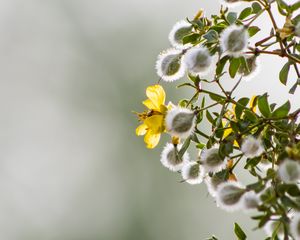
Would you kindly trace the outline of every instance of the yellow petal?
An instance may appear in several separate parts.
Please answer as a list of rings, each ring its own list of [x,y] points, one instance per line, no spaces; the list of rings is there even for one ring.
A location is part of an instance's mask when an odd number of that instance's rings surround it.
[[[235,140],[233,144],[234,146],[240,148],[240,147],[239,143]]]
[[[141,136],[141,135],[145,135],[147,131],[148,128],[146,124],[142,123],[144,124],[139,125],[136,129],[136,135]]]
[[[254,97],[253,95],[250,101],[250,109],[254,112],[256,112],[256,103],[255,103],[257,98],[258,97],[254,95]]]
[[[223,136],[223,140],[224,139],[230,135],[233,131],[231,127],[230,128],[230,124],[226,124],[228,123],[226,121],[222,121],[222,124],[224,128],[227,127],[228,127],[228,128],[224,130]]]
[[[160,136],[162,134],[158,133],[153,133],[153,131],[149,130],[148,131],[145,136],[144,138],[145,144],[146,142],[146,147],[151,149],[157,146],[158,142],[159,144]]]
[[[143,101],[143,104],[149,109],[154,109],[152,110],[156,109],[156,107],[150,99],[146,99],[148,100]]]
[[[153,86],[149,86],[146,90],[146,94],[149,99],[155,107],[154,110],[160,110],[160,105],[164,105],[165,99],[165,92],[161,85],[155,85]]]
[[[230,135],[233,131],[232,128],[227,128],[229,129],[225,129],[223,135],[223,139],[224,139]]]
[[[154,115],[145,119],[144,124],[146,124],[148,128],[152,130],[153,133],[160,133],[164,131],[164,119],[163,115]]]

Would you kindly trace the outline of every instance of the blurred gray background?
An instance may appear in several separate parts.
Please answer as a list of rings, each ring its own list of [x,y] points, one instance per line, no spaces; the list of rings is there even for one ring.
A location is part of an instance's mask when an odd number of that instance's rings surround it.
[[[0,149],[0,239],[7,240],[144,240],[165,239],[180,240],[205,239],[214,234],[221,239],[234,239],[233,223],[238,220],[251,239],[261,239],[264,235],[261,230],[253,232],[255,223],[242,213],[227,213],[215,207],[213,200],[208,194],[204,185],[195,186],[179,183],[181,177],[161,167],[159,156],[164,141],[153,151],[145,149],[143,139],[135,136],[135,128],[138,124],[131,110],[143,111],[141,102],[145,97],[145,87],[158,81],[154,68],[156,57],[161,50],[169,47],[167,36],[174,22],[192,16],[201,8],[205,8],[207,16],[218,11],[219,3],[215,0],[163,0],[142,1],[134,0],[121,1],[107,0],[0,0]],[[270,91],[272,100],[282,103],[288,98],[299,105],[299,90],[293,97],[288,94],[288,88],[282,88],[277,77],[282,60],[263,57],[262,73],[255,79],[242,85],[238,95],[251,95]],[[176,90],[176,84],[163,84],[167,91],[167,100],[177,101],[191,93]],[[263,18],[259,23],[261,27],[270,27],[270,22]]]

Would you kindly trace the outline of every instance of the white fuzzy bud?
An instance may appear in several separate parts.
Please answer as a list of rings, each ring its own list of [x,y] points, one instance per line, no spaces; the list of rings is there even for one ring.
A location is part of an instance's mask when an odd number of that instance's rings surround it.
[[[278,169],[278,173],[281,180],[286,183],[297,183],[300,179],[300,164],[297,162],[290,159],[285,159],[280,165]]]
[[[222,183],[226,182],[226,181],[218,176],[218,175],[215,174],[211,177],[207,176],[205,177],[205,181],[207,188],[208,191],[211,196],[214,197],[216,196],[216,193],[219,185]]]
[[[296,213],[295,213],[290,223],[290,231],[291,233],[295,240],[296,239],[300,239],[300,213],[298,212]]]
[[[182,51],[174,49],[170,49],[161,53],[158,57],[158,59],[156,63],[156,68],[158,76],[160,76],[164,81],[171,82],[179,79],[183,77],[186,69],[185,64],[183,64],[182,55]]]
[[[245,59],[247,63],[248,68],[243,66],[243,67],[241,66],[238,71],[239,73],[239,74],[243,75],[243,81],[249,81],[253,79],[259,72],[259,63],[260,65],[259,59],[255,56],[246,56]]]
[[[192,25],[185,20],[184,20],[177,22],[173,27],[169,34],[169,40],[172,46],[179,49],[184,49],[191,46],[191,44],[186,44],[184,45],[182,40],[183,40],[184,37],[192,32]]]
[[[207,172],[217,172],[221,170],[222,170],[222,168],[226,166],[226,161],[220,156],[218,148],[213,148],[205,150],[204,150],[201,155],[201,160],[204,167]]]
[[[283,240],[284,234],[284,230],[283,223],[281,221],[277,220],[269,220],[264,226],[264,230],[268,236],[272,236],[275,230],[277,231],[277,235],[280,240]]]
[[[182,157],[179,156],[179,152],[182,146],[182,144],[178,144],[176,147],[172,144],[171,143],[167,143],[162,152],[160,162],[161,160],[162,165],[169,169],[171,171],[177,172],[177,171],[181,170],[184,163],[189,161],[189,156],[187,152],[184,153]]]
[[[248,136],[248,137],[244,139],[243,144],[242,142],[241,150],[245,155],[245,156],[249,158],[253,158],[261,155],[264,151],[264,149],[262,143],[260,139],[257,139],[252,136]]]
[[[223,183],[221,183],[218,187],[217,194],[216,192],[216,197],[217,205],[221,208],[227,211],[233,211],[240,210],[242,207],[242,201],[245,190],[239,183],[231,181]]]
[[[237,57],[241,56],[243,52],[247,49],[249,36],[246,28],[242,26],[232,25],[228,27],[222,32],[220,41],[221,45],[222,51],[231,56]]]
[[[250,191],[245,193],[242,200],[243,208],[246,211],[250,210],[255,209],[261,204],[260,196],[253,191]]]
[[[176,137],[183,138],[183,139],[188,137],[193,133],[195,125],[195,116],[194,112],[186,108],[175,107],[170,110],[167,113],[165,121],[166,123],[166,129],[171,135]]]
[[[208,72],[212,62],[212,58],[207,48],[203,47],[199,46],[201,47],[195,47],[188,50],[184,56],[184,61],[189,72],[195,75],[200,74],[204,74]]]
[[[181,175],[182,173],[182,177],[185,181],[186,182],[190,184],[200,184],[203,180],[203,173],[200,167],[200,164],[196,162],[185,162],[182,168]]]

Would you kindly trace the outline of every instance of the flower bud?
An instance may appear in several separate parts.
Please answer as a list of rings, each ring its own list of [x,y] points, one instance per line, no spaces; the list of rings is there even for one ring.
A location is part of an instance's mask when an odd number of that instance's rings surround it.
[[[194,47],[187,51],[185,55],[184,56],[184,61],[189,72],[195,75],[199,74],[203,74],[207,73],[212,62],[212,58],[207,48],[203,47]]]
[[[244,194],[242,203],[243,205],[243,209],[247,211],[248,210],[256,209],[259,206],[261,202],[259,195],[257,194],[253,191],[249,191]]]
[[[242,198],[245,192],[245,190],[239,183],[231,181],[223,183],[221,183],[218,187],[217,194],[216,192],[216,197],[217,205],[221,208],[228,211],[235,211],[241,209]]]
[[[264,149],[262,145],[261,140],[257,139],[252,136],[248,136],[243,142],[241,147],[241,151],[245,154],[245,156],[249,158],[253,158],[261,155],[264,151]]]
[[[201,156],[201,159],[204,167],[207,172],[217,172],[219,171],[226,166],[226,161],[220,156],[218,148],[213,148],[205,150],[204,150]]]
[[[169,40],[172,46],[179,49],[184,49],[191,46],[191,44],[186,44],[184,45],[182,40],[183,40],[184,37],[192,32],[192,25],[185,20],[184,20],[177,22],[173,27],[169,34]]]
[[[300,177],[300,164],[296,161],[289,159],[285,159],[280,165],[278,171],[279,176],[282,181],[286,183],[296,183],[299,181]]]
[[[182,146],[182,144],[179,144],[176,146],[173,145],[175,144],[167,143],[163,151],[162,152],[160,162],[161,160],[162,165],[169,169],[171,171],[177,172],[177,171],[181,170],[182,167],[184,163],[189,161],[189,156],[187,152],[186,151],[182,157],[179,156],[179,152]]]
[[[203,180],[203,172],[201,171],[200,164],[196,162],[185,162],[182,168],[182,173],[181,171],[182,177],[185,181],[186,182],[190,184],[200,184]]]
[[[170,49],[161,53],[158,57],[158,59],[156,63],[156,68],[158,76],[160,76],[164,81],[171,82],[179,79],[184,76],[185,72],[185,65],[183,64],[182,57],[182,51],[174,49]]]
[[[257,56],[250,56],[246,57],[245,58],[245,59],[247,63],[248,68],[245,66],[241,66],[238,71],[239,73],[239,74],[243,75],[243,80],[248,81],[249,81],[255,77],[259,71],[259,67],[258,67],[259,62]]]
[[[268,236],[272,236],[275,230],[277,233],[277,235],[279,239],[283,239],[284,235],[284,224],[278,219],[274,220],[269,220],[264,226],[264,230]]]
[[[238,57],[242,55],[243,51],[245,51],[248,45],[248,38],[249,38],[247,30],[244,26],[231,25],[225,29],[221,35],[221,39],[220,40],[222,51],[229,55],[234,57]]]
[[[194,112],[186,108],[184,108],[174,107],[174,108],[167,112],[166,119],[166,130],[173,136],[181,138],[186,138],[192,134],[194,130],[195,124],[195,116]]]
[[[290,231],[291,233],[295,240],[296,239],[300,239],[300,213],[298,212],[296,213],[295,213],[290,223]]]

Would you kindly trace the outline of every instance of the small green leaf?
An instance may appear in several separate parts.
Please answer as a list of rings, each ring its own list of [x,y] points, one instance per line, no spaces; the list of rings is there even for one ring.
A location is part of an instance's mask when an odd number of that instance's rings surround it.
[[[273,112],[272,116],[274,117],[283,118],[281,117],[286,117],[288,114],[290,110],[291,106],[290,102],[288,100],[286,103],[279,107]]]
[[[183,144],[179,152],[179,156],[182,158],[184,154],[188,148],[190,144],[191,140],[191,137],[188,137]]]
[[[252,8],[253,14],[255,14],[262,10],[261,5],[259,3],[255,2],[252,4]]]
[[[210,30],[205,34],[203,35],[203,39],[204,37],[207,41],[207,42],[211,43],[212,42],[217,42],[219,38],[218,33],[214,30]]]
[[[243,20],[248,17],[248,16],[252,14],[252,8],[250,7],[248,7],[244,9],[240,14],[238,18],[241,20]]]
[[[235,12],[229,12],[227,16],[227,21],[231,24],[235,23],[235,22],[237,18],[237,13]]]
[[[206,112],[206,117],[209,122],[213,124],[214,122],[214,120],[212,116],[208,110]]]
[[[218,75],[222,74],[224,67],[226,63],[230,58],[230,57],[226,55],[227,56],[225,56],[218,61],[216,70],[216,74]]]
[[[292,12],[298,10],[300,7],[300,1],[295,2],[294,4],[292,4],[290,8]]]
[[[234,231],[236,235],[238,238],[238,240],[246,240],[247,236],[246,235],[239,225],[236,223],[234,225]]]
[[[241,62],[239,58],[232,58],[230,62],[229,71],[229,75],[230,73],[231,78],[234,78],[240,66]]]
[[[255,26],[252,26],[248,28],[248,33],[251,38],[253,36],[261,30],[259,27]]]
[[[198,33],[192,33],[190,34],[189,34],[183,37],[182,39],[182,43],[185,44],[191,43],[195,42],[199,40],[200,36]]]
[[[298,78],[296,82],[291,88],[289,91],[290,94],[294,94],[298,86],[299,84],[300,86],[300,78]]]
[[[284,84],[285,85],[286,85],[288,78],[288,76],[290,68],[290,62],[287,62],[283,67],[280,72],[279,75],[280,82]]]
[[[250,101],[249,98],[242,98],[240,99],[239,99],[236,105],[235,110],[236,118],[239,119],[241,117],[242,113],[245,108],[245,107],[249,102]]]
[[[259,97],[258,100],[258,107],[261,113],[264,117],[269,117],[271,114],[271,110],[269,105],[268,100],[267,94],[263,94],[265,95]]]

